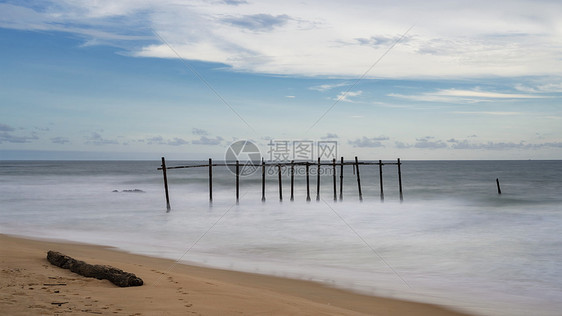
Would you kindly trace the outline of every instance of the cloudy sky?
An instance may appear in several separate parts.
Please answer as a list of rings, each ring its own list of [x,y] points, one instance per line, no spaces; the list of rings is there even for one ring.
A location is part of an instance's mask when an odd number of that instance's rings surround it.
[[[159,1],[107,0],[0,1],[0,159],[157,159],[161,156],[178,159],[222,158],[228,145],[238,139],[254,140],[265,154],[271,141],[338,141],[338,155],[368,159],[562,159],[562,1],[506,1],[341,1],[163,0]]]

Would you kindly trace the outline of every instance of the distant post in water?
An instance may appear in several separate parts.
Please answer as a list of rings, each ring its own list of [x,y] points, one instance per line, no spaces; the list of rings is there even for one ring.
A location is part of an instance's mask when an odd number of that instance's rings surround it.
[[[236,160],[236,201],[238,204],[239,200],[239,162],[240,161]]]
[[[279,198],[281,202],[283,200],[282,195],[282,173],[281,166],[279,163],[278,168],[278,172],[279,190]]]
[[[291,191],[290,200],[293,201],[294,201],[294,160],[292,160],[291,163]]]
[[[334,201],[337,201],[337,192],[336,175],[336,160],[337,159],[333,158],[332,162],[333,184],[333,197]]]
[[[212,160],[213,159],[209,158],[209,197],[211,204],[213,199],[212,188]]]
[[[306,162],[306,177],[307,195],[306,200],[308,203],[311,199],[310,198],[310,194],[309,177],[309,162]]]
[[[502,194],[500,186],[499,178],[496,178],[497,190],[499,195],[500,195]]]
[[[168,213],[171,209],[169,197],[168,185],[167,176],[166,166],[164,157],[161,158],[162,163],[161,167],[162,167],[164,183],[165,191],[166,203],[167,211]]]
[[[402,186],[401,169],[401,162],[399,157],[397,160],[398,177],[399,185],[400,202],[403,202],[403,191]]]
[[[355,167],[357,179],[358,189],[359,196],[359,200],[361,201],[363,200],[362,195],[360,180],[359,165],[357,156],[355,156]]]
[[[262,202],[265,202],[266,198],[265,197],[265,162],[263,157],[262,160]]]
[[[343,199],[343,177],[344,167],[344,158],[342,157],[341,156],[340,174],[340,187],[339,198],[341,202]]]
[[[316,201],[319,201],[320,199],[320,174],[321,168],[320,157],[318,158],[317,171],[317,190]]]
[[[383,165],[382,160],[379,160],[379,168],[380,192],[380,198],[382,203],[384,201],[384,197],[383,180],[383,172],[382,167]]]

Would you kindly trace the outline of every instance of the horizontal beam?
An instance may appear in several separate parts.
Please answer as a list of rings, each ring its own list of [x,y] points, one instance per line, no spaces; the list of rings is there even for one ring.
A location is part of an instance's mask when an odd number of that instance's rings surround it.
[[[317,162],[295,162],[293,163],[289,162],[285,163],[271,162],[265,162],[264,165],[267,166],[290,166],[292,165],[297,166],[299,165],[304,166],[309,165],[331,166],[335,165],[331,162],[327,161],[319,163]],[[337,166],[348,165],[357,165],[355,164],[364,165],[398,165],[398,162],[356,162],[348,162],[340,163],[342,162],[334,164]],[[190,168],[205,167],[209,167],[209,164],[202,165],[192,165],[180,166],[166,167],[166,169],[179,169]],[[227,167],[232,166],[237,166],[236,163],[216,163],[211,166],[223,166]],[[260,166],[263,164],[260,162],[255,166]],[[243,162],[238,165],[245,165]],[[161,167],[156,170],[162,170]]]

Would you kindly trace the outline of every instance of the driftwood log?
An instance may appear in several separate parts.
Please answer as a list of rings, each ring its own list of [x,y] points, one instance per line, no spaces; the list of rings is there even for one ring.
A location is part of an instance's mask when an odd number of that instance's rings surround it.
[[[143,285],[143,280],[132,273],[125,272],[119,269],[110,266],[100,265],[92,265],[65,255],[55,251],[48,251],[47,256],[47,260],[52,264],[61,268],[68,269],[73,272],[86,277],[92,277],[100,280],[105,279],[120,287],[139,286]]]

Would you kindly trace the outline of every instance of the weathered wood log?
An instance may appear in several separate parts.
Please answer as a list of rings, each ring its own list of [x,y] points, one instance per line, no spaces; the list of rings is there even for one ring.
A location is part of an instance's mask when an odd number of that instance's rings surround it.
[[[120,287],[139,286],[143,285],[143,280],[132,273],[125,272],[119,269],[110,266],[102,265],[92,265],[65,255],[59,252],[53,251],[48,251],[47,256],[47,260],[52,264],[61,268],[68,269],[73,272],[86,277],[92,277],[100,280],[105,279]]]

